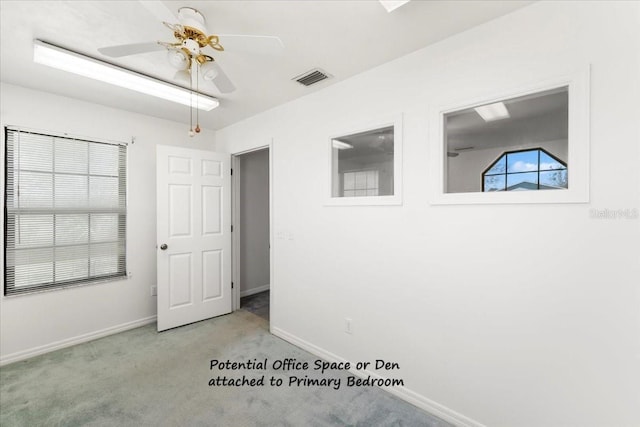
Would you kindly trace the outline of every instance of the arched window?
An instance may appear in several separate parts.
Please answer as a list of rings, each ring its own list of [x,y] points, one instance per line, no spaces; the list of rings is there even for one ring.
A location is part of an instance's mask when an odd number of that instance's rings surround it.
[[[513,191],[559,189],[568,189],[567,164],[541,148],[505,152],[488,167],[482,174],[482,186],[483,192],[496,191]]]

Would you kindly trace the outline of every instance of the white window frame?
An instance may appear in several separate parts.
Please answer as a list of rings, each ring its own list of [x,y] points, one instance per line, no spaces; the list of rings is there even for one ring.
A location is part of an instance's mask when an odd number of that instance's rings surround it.
[[[327,176],[325,192],[325,206],[379,206],[402,205],[402,177],[403,173],[402,169],[403,163],[402,159],[403,145],[403,117],[401,113],[396,115],[389,116],[374,120],[369,120],[357,126],[349,127],[344,127],[342,131],[336,132],[332,132],[330,137],[326,141],[327,153]],[[333,197],[332,191],[333,179],[333,148],[332,141],[338,138],[383,128],[393,126],[394,130],[394,157],[393,161],[394,169],[394,194],[385,196],[365,196],[343,197]]]
[[[589,174],[590,152],[589,129],[589,99],[590,71],[588,66],[577,72],[546,78],[530,84],[492,93],[464,102],[433,108],[429,114],[431,125],[429,146],[430,188],[429,203],[433,205],[466,204],[585,203],[589,203]],[[569,109],[568,114],[568,160],[567,164],[569,188],[565,190],[543,191],[446,193],[447,159],[444,134],[445,116],[450,113],[549,90],[568,86]]]

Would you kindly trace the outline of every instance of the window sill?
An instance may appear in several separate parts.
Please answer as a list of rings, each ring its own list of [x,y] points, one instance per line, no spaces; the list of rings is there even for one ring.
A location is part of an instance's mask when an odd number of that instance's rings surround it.
[[[335,197],[329,198],[325,201],[324,206],[332,207],[341,206],[398,206],[402,205],[402,200],[400,196],[378,196],[370,197],[362,196],[360,197]]]
[[[51,293],[57,291],[61,291],[102,284],[129,279],[129,275],[120,275],[122,276],[111,277],[94,280],[89,280],[84,282],[46,288],[39,288],[27,289],[3,295],[3,298],[17,298],[25,296],[47,293]]]
[[[531,204],[576,203],[589,203],[589,192],[570,189],[566,190],[559,189],[557,190],[544,190],[508,192],[509,191],[493,192],[455,193],[442,193],[431,196],[430,205],[450,205],[473,204]]]

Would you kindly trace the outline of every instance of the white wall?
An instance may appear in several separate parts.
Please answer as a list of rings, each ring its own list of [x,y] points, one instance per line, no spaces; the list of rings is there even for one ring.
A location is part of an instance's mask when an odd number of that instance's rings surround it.
[[[640,219],[592,219],[591,209],[639,208],[640,203],[639,84],[639,3],[594,2],[540,2],[216,133],[217,143],[233,153],[260,146],[273,136],[273,202],[274,228],[271,331],[324,355],[360,362],[381,358],[400,363],[401,371],[381,375],[404,378],[406,389],[396,390],[405,398],[461,424],[499,426],[640,426]],[[439,105],[451,105],[537,81],[543,77],[582,69],[591,63],[591,203],[578,204],[508,205],[428,205],[428,156],[430,127],[439,125],[430,112]],[[325,207],[323,193],[328,176],[327,137],[337,128],[400,112],[404,114],[403,206]],[[345,317],[353,318],[353,334],[344,334]]]
[[[269,151],[265,149],[241,155],[240,160],[240,240],[240,285],[241,297],[269,289],[270,266],[269,253]]]
[[[135,143],[128,146],[128,208],[127,257],[128,269],[132,274],[131,278],[114,282],[12,297],[0,297],[0,362],[5,363],[123,329],[154,321],[156,313],[156,297],[151,297],[150,288],[156,281],[155,224],[156,212],[155,189],[155,144],[176,145],[194,148],[213,149],[215,133],[205,129],[200,136],[192,139],[187,136],[188,124],[166,121],[2,83],[1,88],[1,126],[12,125],[53,132],[65,132],[74,135],[128,142],[135,135]],[[3,130],[2,149],[4,166],[4,134]]]

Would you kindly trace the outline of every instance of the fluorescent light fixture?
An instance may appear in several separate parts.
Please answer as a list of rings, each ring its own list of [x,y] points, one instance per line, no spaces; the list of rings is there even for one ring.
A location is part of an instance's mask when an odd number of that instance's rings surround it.
[[[339,149],[341,150],[346,149],[350,149],[354,148],[354,146],[348,143],[337,140],[333,139],[335,140],[332,140],[332,144],[333,148]]]
[[[387,11],[389,13],[409,2],[411,0],[378,0]]]
[[[475,111],[487,122],[508,118],[511,117],[506,107],[503,102],[498,102],[496,103],[490,104],[478,107],[475,108]]]
[[[219,99],[196,93],[184,88],[112,65],[38,40],[34,40],[34,62],[132,90],[181,104],[196,107],[202,110],[209,111],[219,106]]]

